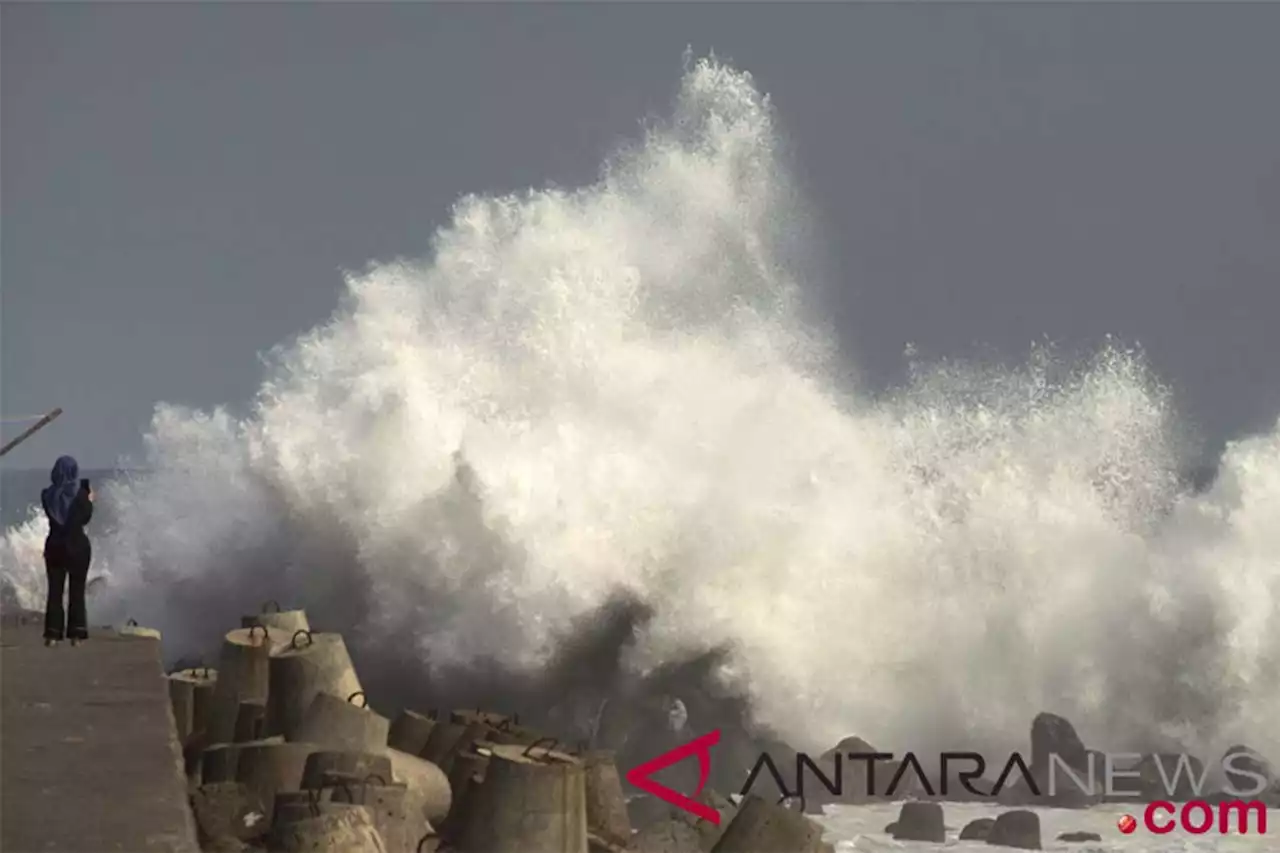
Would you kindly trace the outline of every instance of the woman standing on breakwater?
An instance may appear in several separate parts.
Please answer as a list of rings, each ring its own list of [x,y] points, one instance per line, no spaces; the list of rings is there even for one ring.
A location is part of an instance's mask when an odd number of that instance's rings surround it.
[[[94,496],[88,480],[78,480],[79,469],[76,460],[69,456],[61,456],[56,461],[51,473],[51,485],[41,492],[42,505],[49,522],[49,530],[44,549],[48,586],[44,636],[46,646],[54,645],[67,636],[73,645],[87,638],[86,587],[91,557],[91,545],[84,529],[92,517]],[[69,585],[67,609],[64,615],[63,590]]]

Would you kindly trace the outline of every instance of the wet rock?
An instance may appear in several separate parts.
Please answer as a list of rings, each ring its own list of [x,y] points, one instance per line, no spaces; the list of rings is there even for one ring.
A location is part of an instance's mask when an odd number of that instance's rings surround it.
[[[1069,843],[1076,843],[1099,842],[1102,840],[1100,835],[1095,833],[1082,831],[1061,833],[1057,838],[1058,841]]]
[[[1041,849],[1040,817],[1034,812],[1026,810],[1015,810],[999,815],[995,820],[987,837],[987,844],[1020,849],[1037,850]]]
[[[705,850],[698,832],[687,822],[671,817],[650,824],[633,836],[628,850],[637,853],[701,853]]]
[[[1066,718],[1052,713],[1042,712],[1032,721],[1031,736],[1031,764],[1033,771],[1039,771],[1048,767],[1050,755],[1057,755],[1063,762],[1080,771],[1085,771],[1088,767],[1088,752],[1074,727]]]
[[[1031,730],[1031,760],[1028,769],[1035,784],[1034,788],[1025,781],[1020,768],[1014,767],[996,798],[1003,805],[1069,808],[1086,808],[1102,800],[1102,790],[1096,779],[1102,771],[1099,756],[1086,748],[1072,724],[1065,717],[1043,711],[1033,720]],[[1093,794],[1081,791],[1071,776],[1077,777],[1087,791],[1092,784]]]
[[[984,775],[978,776],[973,775],[979,768],[975,761],[948,760],[943,767],[925,768],[926,778],[929,782],[929,790],[925,788],[910,770],[904,780],[911,779],[915,787],[910,792],[913,798],[942,802],[965,803],[994,801],[995,779]],[[997,777],[1005,768],[1001,767],[987,768],[987,773]],[[1019,778],[1013,775],[1010,779]]]
[[[942,806],[938,803],[926,802],[906,802],[901,807],[897,821],[890,825],[894,828],[890,834],[896,840],[920,841],[942,843],[946,841],[946,831]]]
[[[695,800],[716,810],[721,817],[718,825],[679,810],[674,817],[693,826],[698,833],[704,850],[711,850],[715,845],[736,814],[738,806],[714,790],[709,788],[702,791]]]
[[[821,826],[803,815],[751,794],[740,803],[737,813],[712,849],[712,853],[763,853],[786,850],[790,853],[830,853],[832,847],[823,841],[823,830]]]
[[[262,803],[246,786],[235,782],[219,782],[199,786],[191,796],[191,806],[202,848],[209,843],[229,838],[245,841],[259,837],[268,830],[269,821]]]
[[[995,823],[995,819],[989,818],[980,818],[971,821],[963,827],[959,835],[959,840],[986,840],[989,836],[992,829]]]
[[[1261,798],[1276,781],[1270,765],[1261,754],[1247,746],[1235,745],[1225,751],[1222,762],[1228,793],[1245,798]]]
[[[677,820],[683,813],[661,800],[646,794],[628,797],[627,808],[630,821],[633,827],[643,829],[653,825],[661,824],[668,820]]]
[[[823,753],[820,759],[821,768],[832,778],[835,771],[837,755],[841,761],[841,792],[839,796],[829,796],[825,790],[814,798],[821,804],[853,804],[867,802],[870,798],[868,791],[866,772],[867,759],[850,759],[850,755],[876,754],[876,748],[858,736],[846,736],[837,745]],[[890,777],[877,774],[880,787],[884,787]]]

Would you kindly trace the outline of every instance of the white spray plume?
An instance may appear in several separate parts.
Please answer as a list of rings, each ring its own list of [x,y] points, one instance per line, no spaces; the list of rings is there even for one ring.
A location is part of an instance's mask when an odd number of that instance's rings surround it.
[[[792,280],[780,246],[794,244],[799,206],[780,159],[772,110],[749,76],[710,59],[689,66],[671,118],[610,160],[598,183],[575,191],[461,200],[427,261],[378,264],[349,279],[349,298],[328,324],[276,351],[249,417],[159,407],[147,439],[146,475],[103,489],[119,520],[95,545],[111,582],[100,611],[162,627],[168,643],[197,645],[272,594],[375,639],[392,637],[447,665],[496,657],[519,669],[544,665],[560,632],[622,588],[654,609],[636,655],[638,667],[723,645],[732,651],[722,676],[748,692],[760,717],[799,745],[827,746],[850,732],[895,749],[983,742],[1021,746],[1033,714],[1054,709],[1099,741],[1158,735],[1241,739],[1276,755],[1280,706],[1280,626],[1273,611],[1280,580],[1280,430],[1230,446],[1213,489],[1195,496],[1178,492],[1178,427],[1167,395],[1135,354],[1113,346],[1073,369],[1041,351],[1020,369],[922,366],[900,392],[880,398],[858,396],[832,379],[832,340],[803,319],[808,283]],[[40,520],[8,532],[3,560],[9,580],[38,601]]]

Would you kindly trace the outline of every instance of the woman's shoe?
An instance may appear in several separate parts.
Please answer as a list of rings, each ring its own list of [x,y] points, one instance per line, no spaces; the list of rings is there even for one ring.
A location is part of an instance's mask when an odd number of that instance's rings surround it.
[[[82,640],[79,638],[71,638],[70,643],[72,647],[78,646]]]
[[[58,644],[60,641],[56,639],[52,638],[45,638],[44,643],[46,647],[52,647]]]

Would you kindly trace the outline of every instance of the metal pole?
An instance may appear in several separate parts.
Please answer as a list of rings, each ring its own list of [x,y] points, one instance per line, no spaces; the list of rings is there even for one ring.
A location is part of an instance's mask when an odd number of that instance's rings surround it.
[[[0,450],[0,456],[4,455],[58,417],[64,411],[60,408],[56,408],[22,433],[4,445]]]

